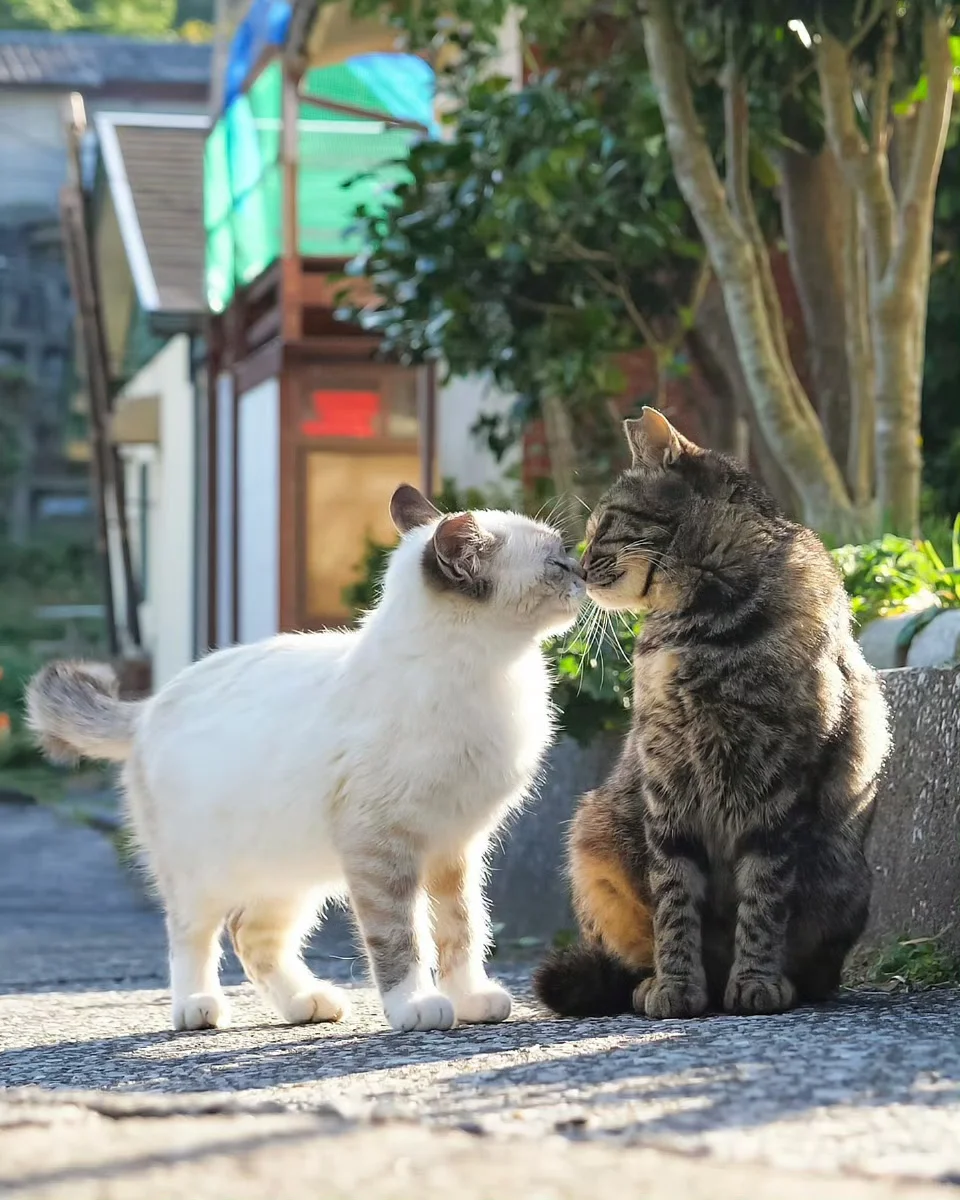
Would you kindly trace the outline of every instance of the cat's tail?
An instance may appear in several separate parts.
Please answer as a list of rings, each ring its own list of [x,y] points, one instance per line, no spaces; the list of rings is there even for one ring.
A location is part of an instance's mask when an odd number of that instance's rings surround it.
[[[653,973],[651,968],[629,968],[598,944],[579,944],[553,951],[536,970],[533,979],[534,992],[541,1002],[558,1015],[571,1017],[614,1016],[633,1011],[633,993],[638,984]]]
[[[112,669],[105,665],[75,662],[53,662],[44,667],[30,682],[26,691],[27,722],[45,755],[53,761],[70,764],[82,757],[123,762],[129,756],[141,703],[120,701],[118,681]]]

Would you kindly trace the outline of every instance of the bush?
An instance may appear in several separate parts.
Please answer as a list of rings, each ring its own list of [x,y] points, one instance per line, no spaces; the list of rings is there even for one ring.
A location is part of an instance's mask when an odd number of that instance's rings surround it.
[[[642,629],[643,618],[601,614],[599,610],[591,610],[572,632],[554,640],[547,648],[557,677],[552,698],[560,711],[562,731],[582,743],[587,743],[600,732],[623,730],[629,725],[632,699],[632,661],[634,644]]]
[[[869,543],[843,546],[833,552],[842,572],[857,625],[861,626],[877,617],[929,607],[944,608],[960,608],[960,515],[951,530],[950,549],[951,565],[947,566],[931,540],[916,542],[890,535]]]

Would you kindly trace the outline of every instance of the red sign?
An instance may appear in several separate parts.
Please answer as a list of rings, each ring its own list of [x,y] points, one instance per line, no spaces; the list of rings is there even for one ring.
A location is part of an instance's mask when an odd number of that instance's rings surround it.
[[[375,419],[379,412],[381,399],[378,392],[351,390],[321,390],[314,391],[311,397],[314,415],[301,423],[301,432],[309,437],[344,438],[370,438],[376,436]]]

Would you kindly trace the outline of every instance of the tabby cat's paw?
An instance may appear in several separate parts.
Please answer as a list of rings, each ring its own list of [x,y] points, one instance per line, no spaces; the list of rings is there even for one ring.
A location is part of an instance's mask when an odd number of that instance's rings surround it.
[[[689,1018],[702,1015],[708,1007],[708,995],[704,980],[670,976],[649,978],[642,981],[635,990],[633,996],[633,1006],[637,1012],[656,1019],[679,1018]]]
[[[747,1015],[780,1013],[790,1009],[796,1001],[796,992],[793,984],[784,975],[731,974],[724,997],[724,1007],[727,1012]]]
[[[510,1015],[512,1003],[509,993],[497,983],[489,982],[484,987],[475,991],[453,996],[457,1022],[465,1024],[498,1023],[506,1020]]]

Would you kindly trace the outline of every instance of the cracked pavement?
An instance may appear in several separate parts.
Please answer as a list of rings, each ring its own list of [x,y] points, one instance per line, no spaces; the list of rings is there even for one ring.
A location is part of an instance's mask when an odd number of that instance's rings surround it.
[[[343,1025],[292,1028],[279,1023],[227,960],[235,1026],[225,1031],[174,1034],[169,1030],[162,919],[117,864],[108,840],[41,807],[1,806],[0,825],[0,1194],[60,1197],[225,1196],[349,1196],[490,1198],[508,1192],[545,1198],[588,1197],[627,1184],[651,1197],[802,1196],[873,1197],[949,1195],[960,1183],[960,994],[950,990],[907,996],[854,993],[832,1006],[773,1017],[653,1023],[636,1017],[571,1022],[548,1018],[532,1001],[523,964],[494,962],[494,970],[517,996],[514,1016],[503,1026],[403,1035],[388,1031],[344,922],[337,918],[310,948],[314,970],[353,988],[354,1012]]]

